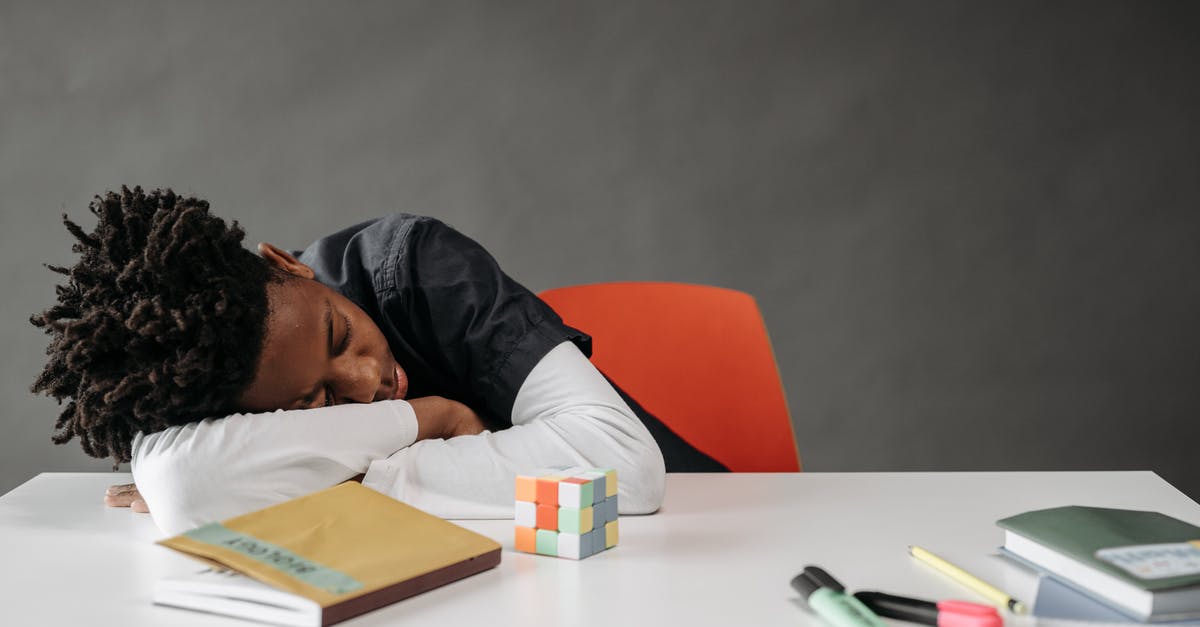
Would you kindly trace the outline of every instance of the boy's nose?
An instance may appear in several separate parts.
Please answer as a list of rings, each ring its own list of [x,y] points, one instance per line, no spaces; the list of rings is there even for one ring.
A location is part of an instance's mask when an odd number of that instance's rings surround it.
[[[380,366],[378,361],[370,357],[359,356],[353,357],[347,356],[339,360],[335,392],[340,403],[369,403],[373,401],[380,381]]]

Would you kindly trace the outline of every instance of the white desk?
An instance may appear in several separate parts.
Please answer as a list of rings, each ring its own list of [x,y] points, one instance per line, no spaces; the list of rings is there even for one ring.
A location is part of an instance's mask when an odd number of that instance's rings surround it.
[[[1036,473],[850,473],[671,475],[663,511],[653,516],[622,517],[619,547],[581,562],[516,553],[512,549],[512,521],[469,521],[461,524],[501,541],[505,548],[500,567],[343,623],[351,627],[374,625],[544,625],[665,626],[822,624],[802,607],[788,581],[808,563],[823,566],[852,590],[873,589],[921,597],[976,599],[972,594],[907,556],[906,545],[919,544],[945,556],[1029,603],[1033,601],[1034,577],[993,554],[1003,537],[994,520],[1029,509],[1076,504],[1156,510],[1200,525],[1200,506],[1151,472],[1040,472]],[[196,568],[191,560],[151,543],[161,535],[149,517],[101,504],[108,484],[129,482],[129,475],[112,473],[43,473],[0,498],[0,587],[5,625],[246,626],[247,622],[151,605],[150,597],[155,579]],[[1008,624],[1035,624],[1030,618]]]

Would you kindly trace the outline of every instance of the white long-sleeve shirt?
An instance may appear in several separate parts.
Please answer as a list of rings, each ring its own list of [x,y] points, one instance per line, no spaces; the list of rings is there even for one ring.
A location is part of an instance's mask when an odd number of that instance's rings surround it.
[[[575,345],[568,341],[556,346],[539,361],[519,389],[511,415],[513,427],[501,431],[416,442],[417,419],[409,403],[401,400],[253,414],[239,414],[174,427],[134,438],[131,465],[136,484],[160,530],[173,535],[205,523],[221,520],[329,487],[365,472],[362,484],[436,515],[448,518],[512,518],[515,476],[570,472],[599,466],[618,470],[620,514],[646,514],[658,510],[665,492],[665,465],[658,445],[631,409]]]

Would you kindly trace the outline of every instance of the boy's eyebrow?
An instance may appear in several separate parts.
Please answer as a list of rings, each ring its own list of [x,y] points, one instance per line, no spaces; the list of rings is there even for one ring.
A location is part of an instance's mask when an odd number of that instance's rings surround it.
[[[332,306],[330,300],[326,297],[325,302],[326,306],[324,315],[324,319],[327,330],[327,345],[328,355],[332,356],[334,349],[334,338],[332,318]]]

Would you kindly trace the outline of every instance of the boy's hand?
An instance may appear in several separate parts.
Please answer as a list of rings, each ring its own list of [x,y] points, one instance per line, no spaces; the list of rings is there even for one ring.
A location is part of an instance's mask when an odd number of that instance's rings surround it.
[[[480,433],[486,429],[479,415],[463,403],[441,397],[431,396],[413,399],[409,401],[418,419],[418,433],[417,440],[445,438],[450,438],[462,435],[471,435]]]
[[[111,486],[107,489],[104,501],[107,506],[114,507],[129,507],[132,511],[142,513],[149,513],[148,507],[145,501],[141,496],[135,484],[121,484]]]
[[[486,428],[482,420],[478,414],[465,404],[455,401],[449,401],[452,405],[452,411],[449,420],[448,430],[446,438],[450,438],[463,435],[474,435],[483,432]]]

